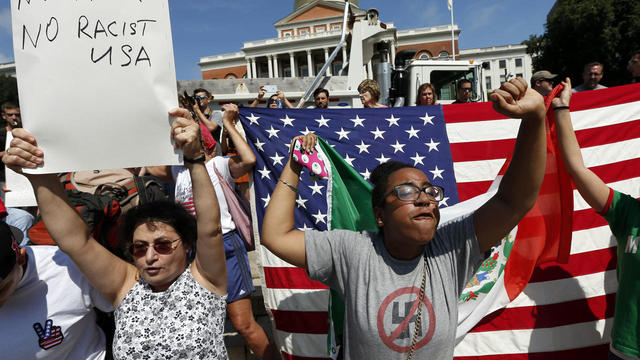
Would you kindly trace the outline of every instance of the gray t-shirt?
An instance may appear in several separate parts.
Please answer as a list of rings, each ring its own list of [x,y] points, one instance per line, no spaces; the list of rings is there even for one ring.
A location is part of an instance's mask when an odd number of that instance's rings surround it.
[[[482,257],[478,247],[472,214],[440,225],[434,238],[426,247],[425,255],[411,260],[399,260],[392,257],[385,248],[382,237],[374,233],[366,232],[361,233],[343,230],[325,231],[306,231],[305,237],[308,271],[311,278],[327,285],[338,292],[345,301],[345,359],[405,359],[409,350],[417,320],[417,300],[422,280],[425,258],[427,262],[426,285],[421,327],[416,346],[415,359],[452,359],[457,319],[457,300],[464,287],[481,263]]]

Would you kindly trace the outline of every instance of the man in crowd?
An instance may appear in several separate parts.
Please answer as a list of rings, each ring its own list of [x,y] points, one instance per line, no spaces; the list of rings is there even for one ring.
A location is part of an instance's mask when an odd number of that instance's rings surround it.
[[[603,75],[603,65],[598,62],[592,62],[585,65],[583,71],[583,84],[582,84],[572,89],[573,92],[579,92],[591,90],[603,89],[608,87],[599,84],[602,79]]]
[[[277,90],[276,93],[270,96],[267,101],[267,108],[294,108],[292,104],[288,100],[282,90]],[[264,86],[260,86],[259,92],[257,96],[250,105],[250,107],[257,107],[260,102],[264,97],[266,93]]]
[[[630,60],[629,60],[627,69],[631,74],[632,78],[631,83],[636,83],[640,82],[640,49],[631,53]]]
[[[553,89],[553,80],[558,76],[555,74],[553,74],[546,70],[541,70],[533,74],[531,78],[531,88],[537,91],[543,96],[547,96]]]
[[[218,131],[219,125],[211,120],[212,111],[209,105],[214,98],[211,93],[207,90],[202,88],[194,89],[194,96],[196,103],[193,108],[194,112],[199,119],[207,128],[211,132],[215,134],[216,131]]]
[[[22,235],[20,231],[0,221],[0,338],[2,338],[2,359],[104,359],[106,354],[105,345],[105,335],[96,323],[95,307],[107,312],[113,311],[112,305],[94,289],[65,254],[54,246],[17,247]]]
[[[20,229],[23,233],[24,243],[21,244],[24,245],[29,241],[27,234],[29,228],[33,225],[35,218],[30,211],[34,211],[34,208],[22,208],[12,207],[7,209],[8,215],[4,220],[7,223]],[[2,119],[5,124],[3,135],[10,133],[13,129],[22,127],[20,108],[16,105],[9,102],[5,102],[0,106]],[[10,191],[5,184],[5,171],[4,164],[0,164],[0,195],[3,200],[6,191]],[[6,138],[2,136],[0,150],[0,159],[4,154]]]
[[[471,101],[472,89],[472,84],[470,80],[464,79],[460,81],[459,80],[457,87],[457,98],[455,102],[453,102],[453,104],[464,103],[468,103],[473,101]]]
[[[329,96],[329,91],[323,88],[318,88],[313,92],[315,108],[318,109],[324,109],[328,108]]]

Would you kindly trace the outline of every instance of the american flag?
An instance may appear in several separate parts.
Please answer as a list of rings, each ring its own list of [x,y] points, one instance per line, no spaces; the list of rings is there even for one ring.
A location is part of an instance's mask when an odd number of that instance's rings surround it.
[[[312,131],[323,137],[365,177],[384,158],[409,162],[423,160],[422,170],[437,184],[445,187],[447,199],[445,206],[485,193],[514,147],[519,121],[505,118],[493,111],[488,103],[441,106],[386,109],[318,110],[285,110],[241,109],[241,117],[248,141],[259,156],[253,177],[255,208],[259,225],[275,181],[286,160],[290,139],[301,132]],[[574,219],[571,255],[568,264],[548,263],[536,268],[528,286],[510,305],[485,317],[455,348],[456,359],[518,359],[593,358],[606,356],[617,284],[615,275],[616,245],[604,220],[588,207],[578,193],[574,191]],[[640,84],[574,94],[571,105],[572,116],[586,164],[613,188],[636,197],[640,196]],[[283,262],[265,249],[260,248],[265,282],[265,304],[273,315],[275,339],[285,359],[327,359],[327,321],[328,291],[324,285],[309,280],[304,271]],[[326,190],[322,182],[313,182],[304,174],[297,210],[307,210],[306,214],[296,211],[296,227],[326,229],[326,207],[317,204]],[[439,154],[450,148],[453,165],[428,163],[436,147]],[[444,118],[446,133],[441,137],[432,132]],[[408,137],[418,129],[418,139]],[[391,119],[400,118],[396,127]],[[368,152],[359,150],[369,144]],[[443,181],[457,181],[456,186]]]

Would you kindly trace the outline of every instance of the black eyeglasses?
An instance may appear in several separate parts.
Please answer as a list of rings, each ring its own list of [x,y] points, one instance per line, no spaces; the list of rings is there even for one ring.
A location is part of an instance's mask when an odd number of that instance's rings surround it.
[[[431,185],[421,188],[412,184],[401,184],[396,186],[390,191],[385,194],[382,198],[386,198],[389,195],[394,192],[399,200],[407,202],[412,202],[418,200],[422,191],[425,193],[431,202],[441,202],[444,198],[444,188],[437,186]]]
[[[468,88],[464,87],[459,90],[461,90],[465,92],[467,91],[471,92],[472,90],[472,88]]]
[[[174,240],[162,241],[155,242],[151,245],[155,251],[159,254],[164,255],[171,254],[175,249],[178,245],[172,245],[176,242],[182,240],[179,238]],[[140,257],[145,256],[150,245],[148,242],[134,242],[129,248],[130,253],[135,257]]]

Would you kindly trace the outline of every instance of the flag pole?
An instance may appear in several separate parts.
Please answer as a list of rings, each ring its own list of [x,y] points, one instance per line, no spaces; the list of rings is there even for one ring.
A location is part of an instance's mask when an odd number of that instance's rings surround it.
[[[455,51],[454,32],[454,26],[453,7],[453,0],[448,0],[448,7],[450,11],[451,17],[451,32],[452,52],[452,60],[455,60]]]

